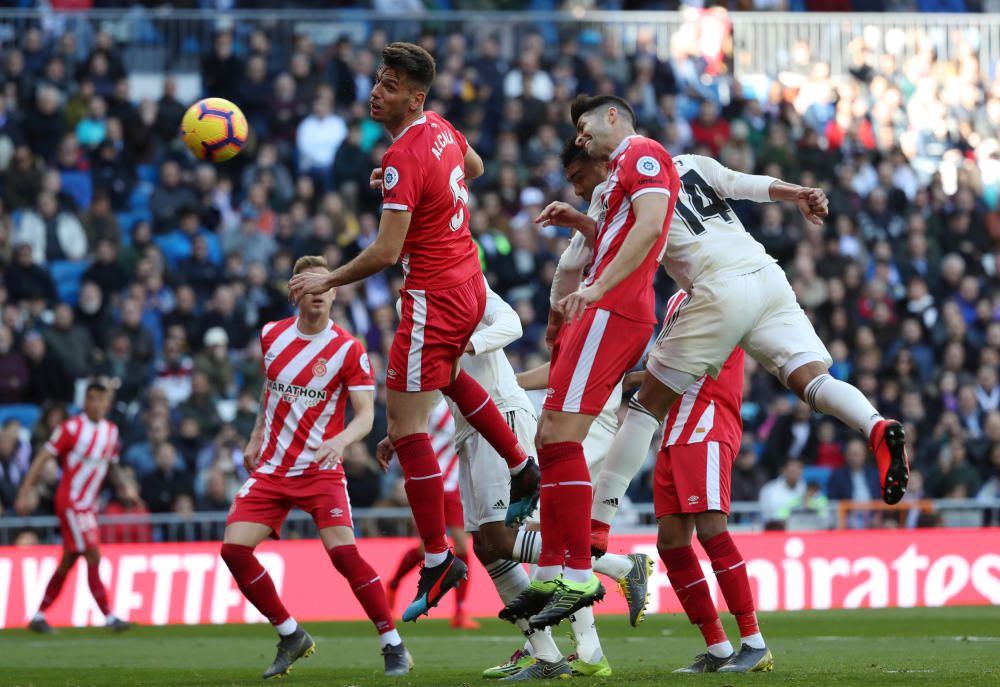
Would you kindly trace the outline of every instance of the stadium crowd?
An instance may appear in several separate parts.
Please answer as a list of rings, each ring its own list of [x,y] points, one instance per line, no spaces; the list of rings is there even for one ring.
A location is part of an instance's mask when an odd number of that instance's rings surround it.
[[[253,424],[262,382],[257,331],[264,322],[293,314],[285,290],[295,256],[321,253],[336,265],[369,245],[377,231],[380,195],[366,183],[389,141],[367,114],[366,101],[386,34],[375,28],[361,45],[346,38],[321,46],[303,34],[289,45],[274,45],[263,30],[219,33],[200,64],[203,92],[237,102],[248,118],[253,136],[242,154],[224,165],[198,164],[177,138],[185,107],[170,76],[159,98],[134,100],[120,47],[103,31],[87,46],[35,26],[0,54],[0,391],[0,510],[7,515],[32,456],[77,400],[80,380],[96,373],[117,380],[113,419],[122,428],[122,461],[139,488],[139,502],[108,491],[105,513],[225,511],[244,478],[242,448]],[[822,229],[810,226],[790,207],[733,201],[734,212],[782,265],[834,358],[833,375],[856,383],[885,412],[906,422],[912,471],[908,499],[1000,497],[1000,84],[967,48],[955,62],[939,61],[929,41],[910,59],[875,58],[863,41],[853,42],[851,73],[837,76],[804,45],[793,46],[791,65],[762,88],[734,80],[718,55],[703,55],[682,31],[674,37],[671,60],[662,60],[645,44],[628,56],[615,41],[586,31],[565,33],[556,45],[525,32],[512,61],[492,38],[471,45],[461,34],[422,33],[417,40],[437,57],[439,73],[427,106],[455,122],[486,161],[486,175],[472,183],[471,225],[490,284],[518,310],[525,336],[507,350],[516,369],[547,360],[543,339],[552,273],[568,234],[531,221],[551,199],[577,201],[564,181],[558,153],[569,135],[568,102],[577,93],[618,93],[634,103],[643,130],[672,152],[711,155],[733,169],[826,188],[832,214]],[[781,522],[802,509],[829,523],[831,500],[878,498],[877,474],[863,443],[832,420],[820,420],[747,358],[744,446],[733,475],[733,501],[758,501],[767,521]],[[396,319],[393,302],[402,276],[394,271],[339,290],[333,317],[364,340],[380,375]],[[383,375],[379,385],[376,426],[367,443],[352,446],[345,460],[354,507],[405,504],[396,473],[383,478],[372,456],[385,428]],[[632,486],[632,501],[651,500],[652,449],[646,471]],[[50,512],[56,473],[48,474],[40,513]],[[675,287],[661,274],[656,287],[662,303]],[[127,537],[149,537],[148,528],[131,528]]]

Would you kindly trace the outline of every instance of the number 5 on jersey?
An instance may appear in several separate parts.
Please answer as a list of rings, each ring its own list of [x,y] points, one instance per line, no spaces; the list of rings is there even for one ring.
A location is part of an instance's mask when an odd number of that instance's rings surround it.
[[[464,181],[464,170],[461,165],[456,165],[451,172],[449,182],[453,197],[453,204],[457,207],[456,211],[450,220],[450,227],[453,232],[458,230],[462,227],[465,216],[465,208],[469,199],[469,193]]]

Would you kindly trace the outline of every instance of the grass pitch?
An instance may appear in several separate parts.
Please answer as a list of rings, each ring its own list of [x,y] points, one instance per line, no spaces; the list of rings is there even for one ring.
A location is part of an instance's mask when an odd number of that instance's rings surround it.
[[[647,686],[695,683],[713,687],[740,685],[827,685],[867,687],[925,685],[934,687],[1000,685],[1000,607],[835,611],[761,614],[761,626],[775,657],[775,672],[755,675],[672,675],[670,671],[685,664],[703,648],[698,633],[683,617],[671,615],[650,616],[639,628],[630,628],[623,616],[598,617],[598,627],[615,676],[607,678],[575,678],[601,685]],[[274,654],[275,635],[268,626],[139,627],[119,636],[102,629],[62,630],[54,637],[42,637],[20,630],[0,631],[0,685],[15,687],[68,686],[118,686],[157,687],[255,685]],[[444,621],[424,621],[399,627],[417,665],[408,678],[390,680],[381,675],[382,663],[371,627],[362,623],[310,623],[307,627],[317,641],[317,653],[300,661],[282,684],[288,687],[373,687],[390,684],[399,687],[493,684],[479,677],[482,670],[505,659],[521,642],[512,625],[487,619],[479,631],[460,632],[449,629]],[[571,650],[567,622],[555,632],[566,653]],[[731,616],[724,619],[732,637],[736,635]]]

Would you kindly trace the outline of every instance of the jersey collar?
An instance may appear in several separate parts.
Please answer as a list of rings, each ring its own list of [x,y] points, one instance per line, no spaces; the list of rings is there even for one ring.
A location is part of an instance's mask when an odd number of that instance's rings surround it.
[[[309,340],[314,340],[328,333],[332,330],[333,324],[332,320],[328,318],[328,322],[325,328],[314,334],[307,334],[302,331],[299,326],[299,317],[296,315],[295,326],[295,332],[297,337]]]
[[[632,134],[623,139],[609,157],[610,160],[613,160],[622,154],[629,144],[630,139],[639,137],[639,134]]]
[[[426,115],[422,115],[408,125],[396,136],[391,140],[395,141],[399,140],[402,136],[414,126],[426,123]]]

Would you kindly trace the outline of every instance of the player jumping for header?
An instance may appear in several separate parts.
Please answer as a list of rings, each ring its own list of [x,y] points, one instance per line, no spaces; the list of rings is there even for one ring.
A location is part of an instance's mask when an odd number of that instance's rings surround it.
[[[426,553],[416,596],[402,617],[409,622],[424,614],[466,576],[467,568],[449,549],[447,542],[442,478],[426,428],[439,391],[451,399],[460,412],[505,460],[512,478],[508,506],[509,520],[519,522],[532,512],[539,498],[539,468],[523,449],[482,386],[461,369],[458,362],[484,312],[486,295],[476,247],[468,227],[468,190],[464,180],[482,175],[483,162],[462,135],[439,114],[423,111],[425,99],[435,77],[435,59],[423,49],[407,42],[386,45],[370,98],[371,118],[382,123],[393,139],[371,181],[383,188],[383,207],[377,239],[357,257],[328,275],[303,274],[291,280],[289,297],[294,300],[308,293],[320,293],[339,285],[356,282],[400,262],[404,272],[401,322],[391,346],[387,376],[388,433],[401,463],[409,502]]]

